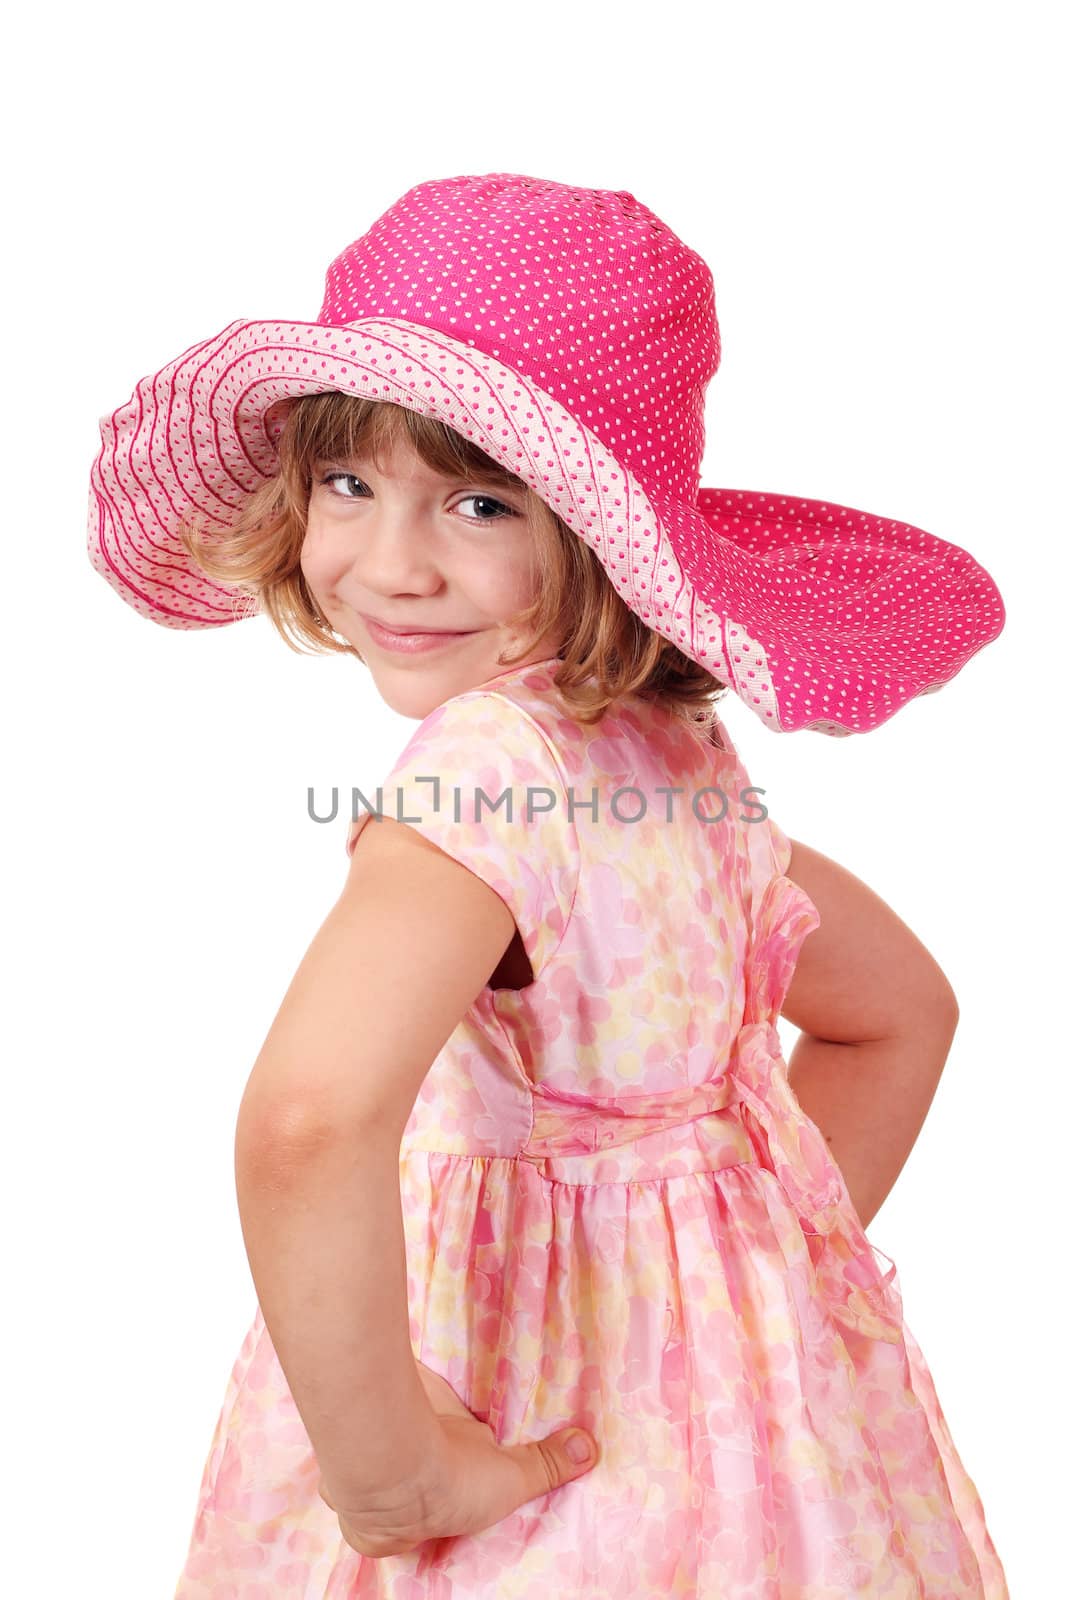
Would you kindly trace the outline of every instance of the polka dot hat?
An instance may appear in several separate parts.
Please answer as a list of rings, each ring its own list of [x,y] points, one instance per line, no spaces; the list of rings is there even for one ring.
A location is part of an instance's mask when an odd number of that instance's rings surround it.
[[[102,445],[91,474],[89,549],[92,566],[140,613],[172,629],[226,626],[256,611],[253,599],[204,578],[174,536],[179,519],[195,510],[210,529],[225,530],[252,491],[278,470],[277,442],[291,398],[333,389],[404,405],[445,422],[527,483],[595,553],[624,602],[652,628],[728,684],[769,729],[845,735],[877,728],[913,698],[939,690],[1004,627],[1004,602],[989,575],[967,551],[908,524],[820,500],[699,485],[706,388],[721,359],[713,277],[704,260],[629,192],[583,188],[522,175],[497,173],[426,181],[410,189],[330,264],[317,321],[237,320],[139,383],[131,399],[101,422]]]

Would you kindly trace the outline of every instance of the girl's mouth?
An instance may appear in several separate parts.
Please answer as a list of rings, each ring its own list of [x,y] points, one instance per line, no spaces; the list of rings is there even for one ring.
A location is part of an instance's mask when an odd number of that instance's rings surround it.
[[[396,634],[369,619],[363,619],[372,639],[384,648],[403,654],[412,654],[444,647],[460,639],[472,636],[471,632]]]

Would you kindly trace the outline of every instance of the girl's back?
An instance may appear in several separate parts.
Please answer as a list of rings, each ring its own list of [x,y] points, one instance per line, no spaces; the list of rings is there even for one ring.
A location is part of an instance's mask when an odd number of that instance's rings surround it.
[[[632,695],[590,727],[562,714],[553,696],[554,660],[512,670],[445,703],[424,720],[381,786],[380,814],[404,821],[494,887],[511,909],[530,981],[487,984],[426,1075],[403,1135],[400,1154],[411,1339],[415,1352],[506,1445],[578,1420],[599,1440],[598,1468],[472,1538],[437,1547],[434,1576],[457,1594],[488,1593],[497,1579],[515,1597],[544,1595],[547,1576],[567,1594],[757,1593],[769,1578],[798,1595],[898,1594],[902,1572],[939,1572],[942,1596],[1004,1593],[979,1502],[947,1432],[925,1364],[903,1321],[897,1288],[869,1244],[829,1148],[790,1090],[774,1026],[803,940],[820,922],[813,900],[786,873],[790,841],[766,815],[721,720],[702,737],[651,701]],[[259,1311],[233,1371],[201,1492],[196,1528],[178,1600],[197,1600],[258,1555],[256,1579],[274,1593],[314,1575],[320,1593],[391,1595],[410,1558],[364,1559],[338,1540],[335,1520],[318,1496],[314,1458]],[[370,814],[362,808],[348,839],[353,851]]]

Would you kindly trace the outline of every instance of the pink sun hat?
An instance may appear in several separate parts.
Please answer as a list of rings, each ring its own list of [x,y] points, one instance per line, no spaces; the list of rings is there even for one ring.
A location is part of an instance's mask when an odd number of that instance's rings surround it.
[[[177,630],[223,626],[258,612],[254,597],[205,578],[175,536],[180,521],[193,512],[209,532],[229,527],[249,495],[278,470],[277,441],[292,399],[328,389],[399,404],[444,422],[530,486],[596,554],[619,596],[647,625],[729,686],[769,729],[842,735],[874,730],[914,698],[938,691],[1004,628],[1004,601],[989,574],[966,550],[909,524],[825,501],[761,491],[700,486],[706,388],[721,359],[713,277],[705,261],[633,195],[506,173],[429,180],[410,189],[330,264],[318,320],[236,320],[138,383],[131,399],[101,421],[101,448],[90,475],[89,554],[93,566],[136,611]]]

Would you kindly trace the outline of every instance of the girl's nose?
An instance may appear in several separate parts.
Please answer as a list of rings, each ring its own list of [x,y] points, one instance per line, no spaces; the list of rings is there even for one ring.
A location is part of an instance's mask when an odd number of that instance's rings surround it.
[[[351,570],[366,587],[384,593],[432,593],[440,586],[441,576],[430,539],[420,532],[410,517],[386,514],[367,520],[361,528],[350,562]]]

